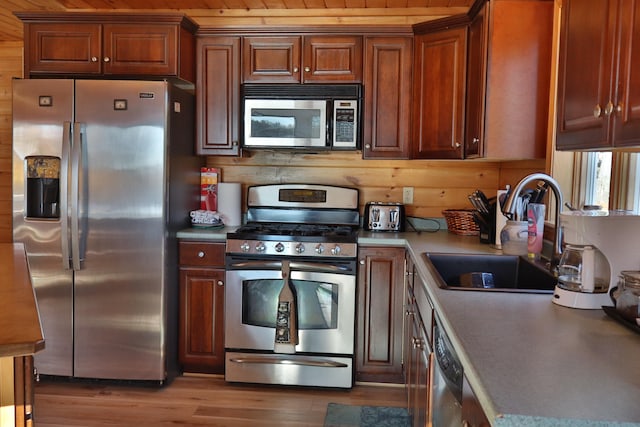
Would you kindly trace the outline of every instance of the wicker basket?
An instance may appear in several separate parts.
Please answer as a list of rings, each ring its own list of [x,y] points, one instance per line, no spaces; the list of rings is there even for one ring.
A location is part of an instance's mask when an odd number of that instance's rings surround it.
[[[463,210],[447,209],[442,212],[447,223],[447,227],[449,232],[460,235],[467,235],[472,236],[479,235],[479,228],[473,217],[473,210]]]

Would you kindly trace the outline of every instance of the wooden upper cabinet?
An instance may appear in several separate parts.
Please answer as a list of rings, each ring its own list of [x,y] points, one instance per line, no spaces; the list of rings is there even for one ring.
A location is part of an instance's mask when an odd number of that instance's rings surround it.
[[[479,138],[481,156],[494,159],[543,159],[546,155],[548,132],[553,26],[553,2],[536,0],[501,0],[486,2],[484,13],[489,15],[483,18],[486,25],[486,46],[475,46],[480,50],[486,65],[480,72],[486,76],[483,96],[475,99],[481,101],[479,105],[469,104],[468,116],[474,117],[473,110],[480,111],[484,108],[484,124],[481,132],[468,134],[467,138]]]
[[[304,40],[303,49],[302,77],[303,83],[325,82],[358,83],[362,81],[362,66],[363,62],[362,43],[362,37],[358,36],[305,36]]]
[[[159,24],[148,24],[132,26],[131,24],[104,24],[103,29],[104,44],[103,49],[103,69],[105,74],[114,75],[123,75],[128,73],[154,75],[178,75],[177,63],[178,57],[177,43],[179,39],[178,27]]]
[[[362,37],[333,35],[327,36],[249,36],[243,37],[243,83],[358,83],[362,81]]]
[[[200,155],[238,155],[240,150],[239,146],[240,116],[240,37],[230,36],[208,36],[197,39],[197,71],[196,92],[197,136],[196,153]]]
[[[536,0],[494,0],[476,3],[468,15],[460,15],[416,25],[414,87],[413,158],[456,159],[481,157],[493,159],[545,159],[547,145],[553,26],[553,2]]]
[[[25,31],[25,66],[24,75],[48,73],[100,74],[102,69],[102,59],[100,55],[102,51],[101,26],[94,24],[78,24],[34,23],[28,25],[28,31]]]
[[[28,77],[49,76],[144,76],[176,78],[191,82],[195,82],[195,45],[194,32],[198,26],[183,15],[177,14],[153,14],[43,13],[16,13],[24,23],[25,53],[24,75]]]
[[[467,27],[460,27],[419,35],[414,38],[413,127],[412,158],[422,159],[430,158],[463,159],[464,115],[467,37]]]
[[[410,130],[411,102],[413,41],[411,37],[381,37],[365,37],[364,86],[363,153],[364,159],[385,158],[408,159],[410,152]]]
[[[636,147],[640,145],[640,3],[617,0],[563,0],[558,78],[558,94],[556,147],[560,150],[608,149],[618,147]]]
[[[483,140],[485,109],[486,73],[488,19],[487,6],[482,8],[469,25],[468,38],[467,76],[465,133],[464,142],[464,158],[482,157],[483,153]]]

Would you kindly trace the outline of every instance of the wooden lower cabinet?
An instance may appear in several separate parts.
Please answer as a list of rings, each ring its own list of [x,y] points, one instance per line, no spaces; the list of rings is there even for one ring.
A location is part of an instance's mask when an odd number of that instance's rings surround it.
[[[224,282],[225,278],[224,259],[225,243],[199,242],[180,242],[180,263],[179,360],[183,371],[221,374],[224,373]]]
[[[431,332],[433,313],[430,305],[421,310],[418,306],[414,292],[424,292],[416,290],[415,286],[424,286],[419,276],[414,275],[412,260],[407,256],[407,269],[405,287],[404,357],[405,382],[407,390],[407,407],[412,419],[412,427],[424,427],[430,424],[430,374],[432,370],[433,356],[432,351]]]
[[[357,335],[356,356],[356,381],[395,383],[404,384],[402,364],[403,325],[404,267],[405,249],[396,247],[359,246]]]

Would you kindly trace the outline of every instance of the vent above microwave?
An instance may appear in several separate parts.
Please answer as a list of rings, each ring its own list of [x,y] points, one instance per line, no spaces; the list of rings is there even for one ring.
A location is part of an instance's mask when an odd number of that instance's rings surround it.
[[[294,97],[300,99],[325,99],[330,98],[353,99],[361,99],[362,85],[356,84],[329,85],[321,84],[244,84],[242,87],[242,97],[247,98],[276,99],[286,99]]]

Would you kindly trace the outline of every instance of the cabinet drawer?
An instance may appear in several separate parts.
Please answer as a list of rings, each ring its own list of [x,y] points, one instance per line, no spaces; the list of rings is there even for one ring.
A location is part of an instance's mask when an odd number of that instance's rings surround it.
[[[184,265],[220,267],[224,267],[225,243],[186,241],[181,241],[179,244],[179,264]]]

